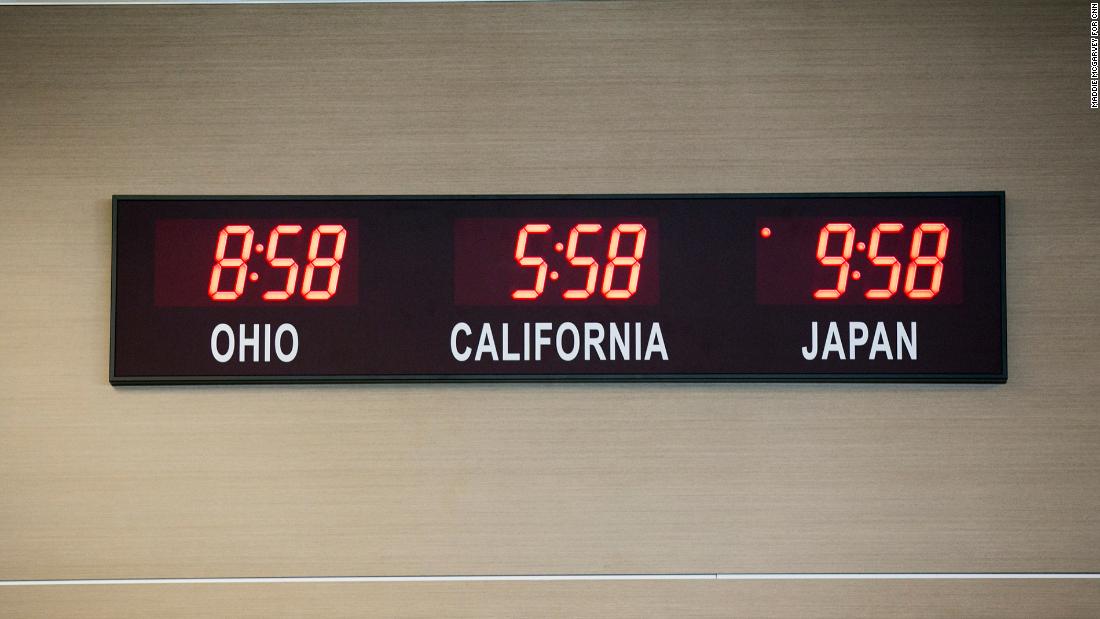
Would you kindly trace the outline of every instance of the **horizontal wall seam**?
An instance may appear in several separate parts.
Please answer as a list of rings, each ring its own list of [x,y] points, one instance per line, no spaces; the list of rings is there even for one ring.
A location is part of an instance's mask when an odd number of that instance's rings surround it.
[[[520,581],[606,581],[709,580],[745,581],[754,580],[788,581],[805,580],[993,580],[1016,579],[1038,580],[1055,579],[1100,579],[1100,573],[1050,572],[969,572],[965,573],[722,573],[644,574],[522,574],[480,575],[434,575],[279,577],[151,578],[21,580],[0,580],[0,586],[88,586],[151,585],[228,584],[295,584],[328,583],[470,582]]]

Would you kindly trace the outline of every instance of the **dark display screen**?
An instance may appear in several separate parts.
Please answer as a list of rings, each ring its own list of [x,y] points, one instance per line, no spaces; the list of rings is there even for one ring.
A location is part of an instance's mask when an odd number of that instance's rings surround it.
[[[111,383],[392,381],[409,380],[813,380],[1000,382],[1005,381],[1004,196],[1001,192],[928,194],[379,197],[115,197]]]
[[[850,217],[762,217],[757,219],[756,260],[756,299],[760,304],[831,305],[937,305],[962,303],[965,283],[963,225],[958,217],[936,217],[929,219],[893,216],[886,218]]]
[[[500,306],[523,307],[564,306],[582,307],[596,305],[622,306],[653,305],[659,303],[659,229],[655,219],[628,216],[615,219],[588,217],[580,221],[554,218],[522,219],[458,219],[454,225],[454,300],[458,306]]]
[[[358,299],[357,219],[317,220],[299,218],[293,221],[253,219],[244,225],[213,219],[169,219],[156,221],[154,263],[155,305],[161,307],[259,306],[274,304],[286,306],[307,305],[357,305]]]

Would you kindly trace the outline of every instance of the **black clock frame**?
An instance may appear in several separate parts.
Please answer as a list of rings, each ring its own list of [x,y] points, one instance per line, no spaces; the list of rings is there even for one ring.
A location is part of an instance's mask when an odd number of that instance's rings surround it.
[[[847,383],[1006,383],[1008,356],[1005,191],[958,191],[954,192],[884,192],[639,194],[497,194],[475,195],[118,195],[112,196],[112,247],[110,321],[109,380],[112,385],[309,384],[355,383],[532,383],[540,382],[595,383],[663,382],[698,383],[761,383],[784,382]],[[730,199],[886,198],[907,197],[997,197],[1000,213],[1001,371],[997,373],[963,374],[866,372],[848,373],[717,374],[430,374],[382,375],[227,376],[120,376],[115,371],[118,217],[119,200],[164,201],[287,200],[306,201],[501,200],[574,199]]]

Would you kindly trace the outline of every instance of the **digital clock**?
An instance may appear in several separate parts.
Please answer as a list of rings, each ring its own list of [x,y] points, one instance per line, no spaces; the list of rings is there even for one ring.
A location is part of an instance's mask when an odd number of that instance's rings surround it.
[[[534,220],[515,218],[456,219],[454,226],[454,300],[458,306],[509,306],[540,307],[553,305],[583,307],[594,305],[654,305],[659,299],[660,232],[656,220],[646,217],[612,218],[589,216],[579,220],[545,217]]]
[[[1004,239],[1004,195],[1000,192],[922,194],[513,196],[219,197],[115,196],[114,223],[111,383],[118,384],[249,382],[524,380],[751,380],[1003,382],[1006,378]]]

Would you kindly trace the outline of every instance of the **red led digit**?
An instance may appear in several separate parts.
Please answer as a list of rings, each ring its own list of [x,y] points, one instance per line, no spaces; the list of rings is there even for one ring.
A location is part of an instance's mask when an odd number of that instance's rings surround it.
[[[890,276],[887,288],[883,289],[870,289],[865,294],[865,298],[875,300],[891,298],[897,292],[901,270],[901,264],[895,256],[878,256],[878,250],[881,233],[900,233],[905,227],[899,223],[880,223],[872,230],[867,253],[868,258],[875,266],[890,267]]]
[[[592,234],[600,232],[602,228],[600,224],[578,224],[571,229],[568,239],[565,255],[566,260],[572,265],[578,267],[586,267],[588,271],[585,289],[568,289],[563,294],[564,299],[587,299],[595,292],[599,268],[596,260],[590,256],[575,256],[580,234]]]
[[[551,226],[547,224],[527,224],[518,232],[515,254],[515,259],[522,267],[536,267],[537,271],[535,284],[533,289],[524,289],[512,291],[512,298],[517,300],[536,299],[543,293],[548,269],[547,263],[542,257],[525,256],[528,234],[544,234],[550,232]]]
[[[602,292],[607,299],[627,299],[634,295],[637,289],[641,266],[639,261],[643,258],[646,235],[646,229],[643,225],[634,223],[624,223],[615,227],[612,232],[608,252],[609,263],[605,266],[602,287]],[[629,279],[626,289],[612,289],[615,267],[625,267],[630,267]],[[635,245],[631,256],[620,256],[618,252],[620,238],[623,233],[630,234],[636,234]]]
[[[942,261],[946,254],[949,233],[949,229],[944,223],[923,223],[914,231],[910,253],[910,262],[907,270],[904,290],[906,295],[912,299],[932,299],[940,290],[944,266]],[[924,256],[920,254],[923,237],[925,232],[939,235],[934,256]],[[915,289],[917,270],[921,267],[933,267],[932,276],[929,288],[923,289]]]
[[[820,232],[816,255],[819,263],[825,266],[839,266],[837,285],[834,289],[819,289],[813,293],[813,298],[825,300],[839,298],[846,290],[847,283],[850,266],[848,262],[852,255],[855,233],[853,226],[849,223],[828,223]],[[845,237],[841,256],[826,256],[829,236],[834,233],[843,233]]]
[[[307,256],[308,261],[303,278],[301,293],[308,300],[328,300],[336,293],[340,271],[340,261],[343,256],[347,231],[342,225],[337,224],[319,225],[313,230]],[[312,290],[314,272],[316,268],[330,268],[326,290]],[[332,257],[318,257],[321,236],[332,235],[336,237],[334,251]]]
[[[290,257],[276,257],[277,246],[280,235],[294,235],[301,232],[302,226],[295,224],[282,224],[275,227],[270,233],[267,247],[266,260],[274,268],[288,268],[285,290],[276,290],[266,291],[263,295],[264,301],[273,301],[286,300],[294,293],[299,269],[298,263]]]
[[[224,227],[219,233],[215,254],[215,263],[212,269],[209,282],[208,293],[211,299],[217,301],[233,301],[240,297],[243,292],[247,273],[247,261],[251,255],[254,232],[250,226],[244,225],[230,225]],[[226,258],[225,254],[228,241],[230,235],[243,235],[243,241],[240,258]],[[220,282],[223,268],[238,268],[233,291],[220,291]]]

